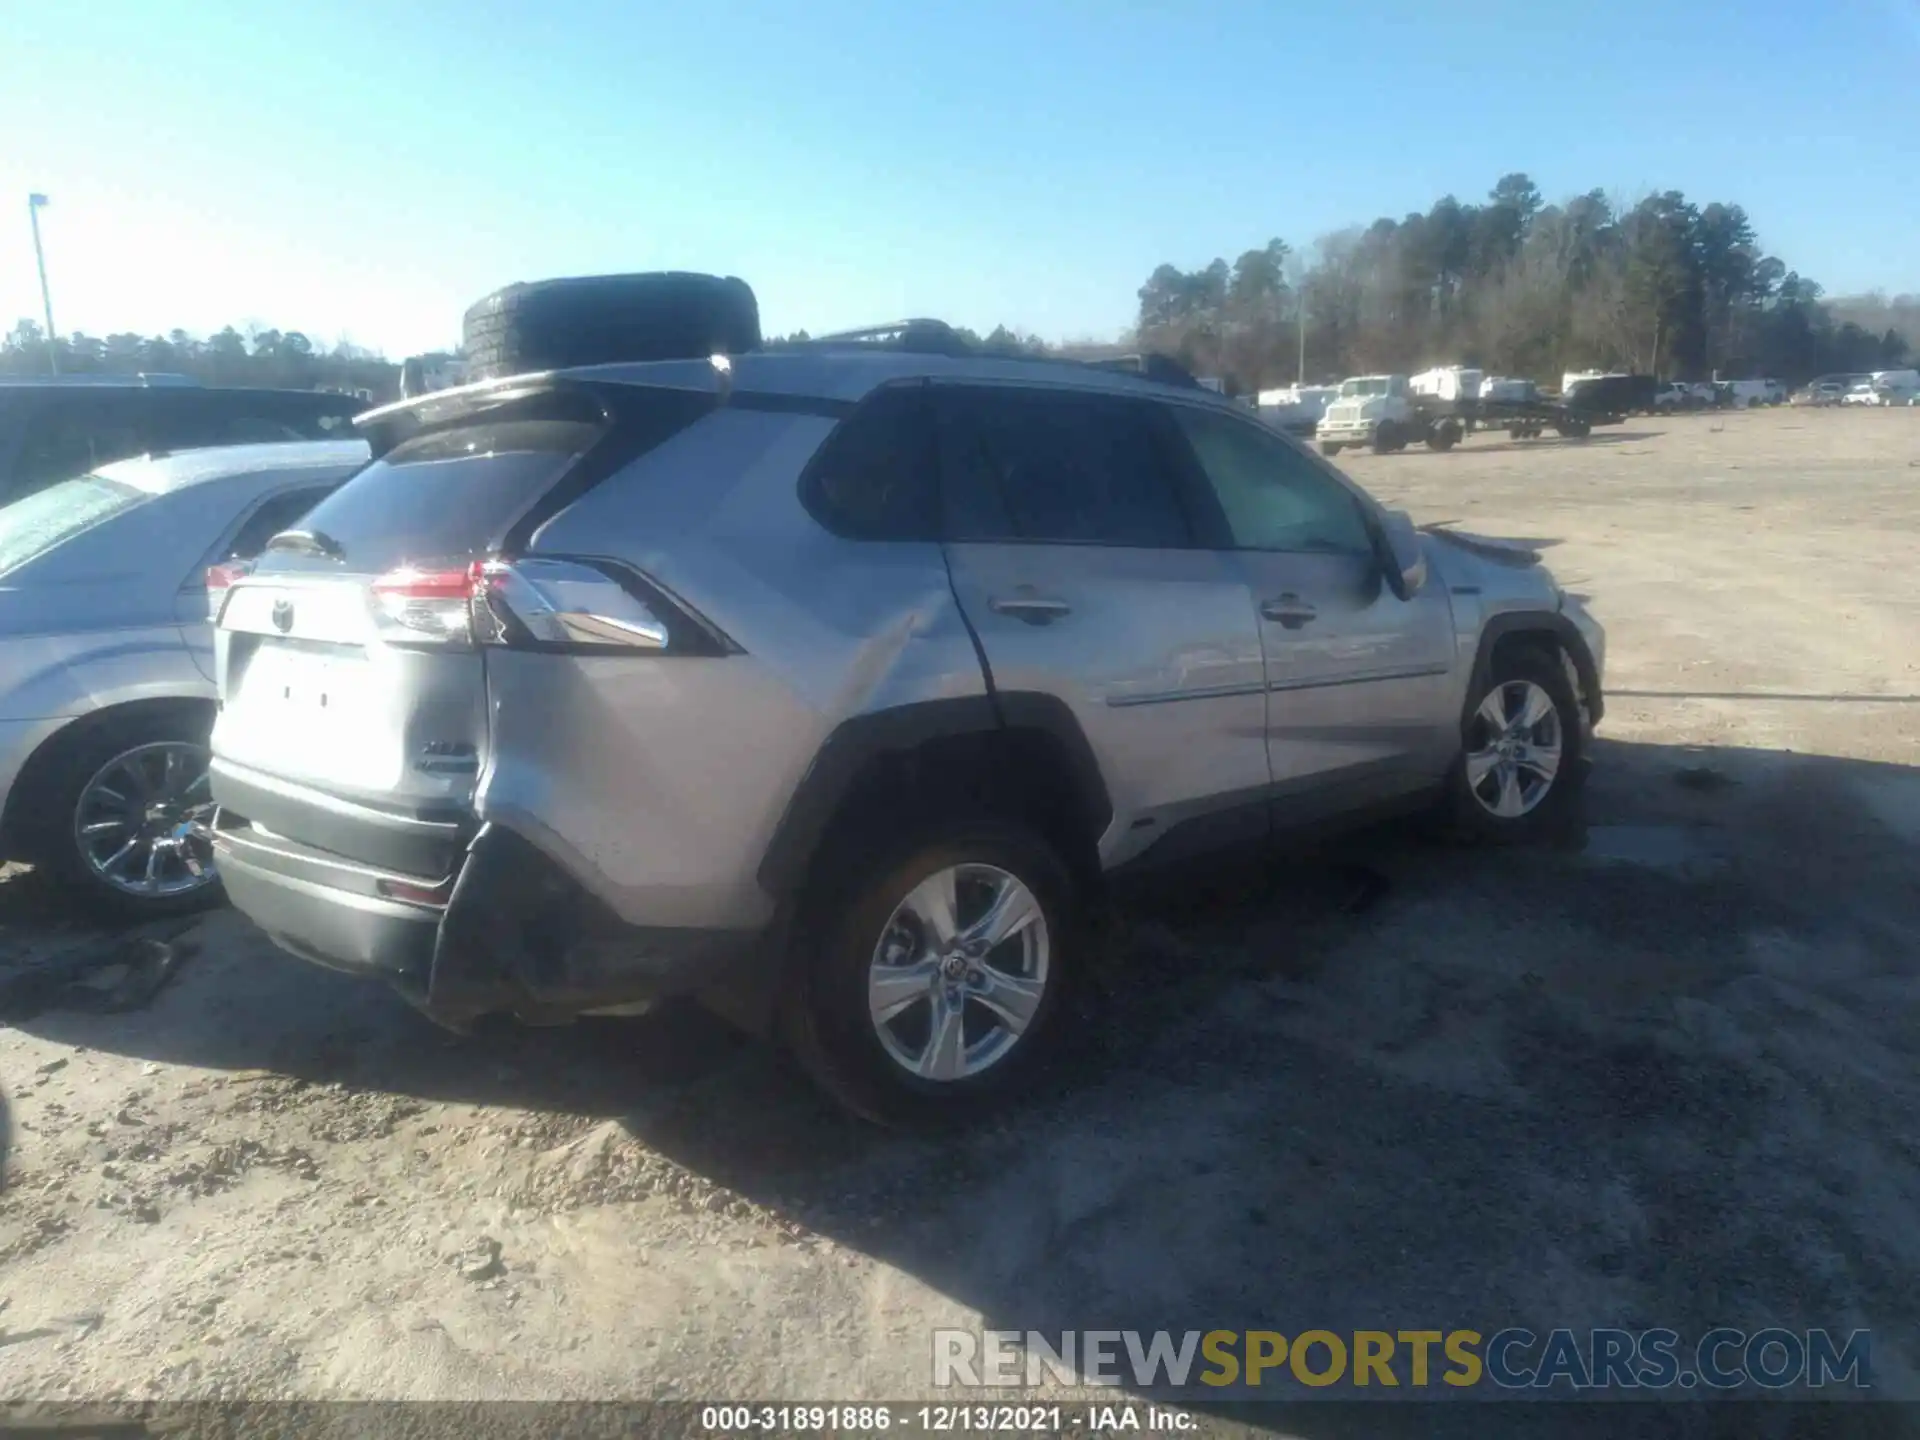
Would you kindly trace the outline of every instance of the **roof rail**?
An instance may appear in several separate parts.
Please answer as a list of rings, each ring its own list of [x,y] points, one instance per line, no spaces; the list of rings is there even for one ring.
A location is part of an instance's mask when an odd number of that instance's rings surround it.
[[[911,353],[963,356],[977,353],[977,348],[945,321],[928,318],[914,318],[812,337],[800,344],[814,346],[858,345],[902,350]]]
[[[958,357],[996,357],[1046,364],[1059,364],[1137,375],[1149,381],[1182,388],[1201,389],[1205,388],[1180,361],[1156,351],[1094,362],[1050,355],[1002,354],[969,340],[947,322],[931,318],[915,318],[817,336],[796,343],[799,348],[847,346],[881,348],[915,353]]]

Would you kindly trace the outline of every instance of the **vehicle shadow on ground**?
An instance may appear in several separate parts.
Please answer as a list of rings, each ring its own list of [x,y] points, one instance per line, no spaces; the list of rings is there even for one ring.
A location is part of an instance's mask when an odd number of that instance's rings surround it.
[[[261,1069],[358,1090],[612,1118],[652,1149],[760,1206],[911,1274],[1004,1330],[1308,1330],[1663,1325],[1698,1334],[1715,1325],[1872,1326],[1876,1364],[1907,1374],[1899,1337],[1920,1334],[1909,1198],[1920,1193],[1919,896],[1910,882],[1920,834],[1920,771],[1904,766],[1779,752],[1600,741],[1582,817],[1556,846],[1511,850],[1442,847],[1400,829],[1372,832],[1313,859],[1215,866],[1156,892],[1134,892],[1040,1098],[942,1137],[886,1134],[840,1116],[771,1051],[695,1014],[445,1038],[385,993],[272,953],[230,912],[202,927],[203,952],[145,1013],[108,1017],[46,1012],[21,1028],[101,1050],[222,1070]],[[1297,1434],[1353,1434],[1351,1413],[1333,1409]]]

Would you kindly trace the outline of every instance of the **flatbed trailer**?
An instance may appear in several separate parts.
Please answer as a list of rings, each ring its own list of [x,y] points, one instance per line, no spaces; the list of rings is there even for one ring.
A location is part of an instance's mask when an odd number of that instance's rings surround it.
[[[1537,438],[1550,429],[1567,438],[1585,438],[1594,426],[1623,423],[1624,416],[1540,399],[1526,400],[1465,400],[1453,402],[1446,407],[1448,413],[1433,415],[1435,423],[1445,424],[1448,419],[1459,421],[1466,434],[1476,429],[1503,430],[1513,439]]]

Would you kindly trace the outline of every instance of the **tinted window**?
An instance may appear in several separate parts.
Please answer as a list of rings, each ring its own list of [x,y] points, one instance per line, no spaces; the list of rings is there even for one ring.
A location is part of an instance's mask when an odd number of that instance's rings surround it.
[[[827,440],[809,468],[802,494],[809,511],[829,530],[846,538],[869,540],[937,540],[938,526],[933,443],[923,387],[885,389],[858,408]]]
[[[1357,497],[1292,445],[1256,425],[1195,407],[1171,407],[1222,510],[1230,542],[1237,548],[1274,551],[1312,551],[1371,554],[1372,544]]]
[[[1018,540],[1157,548],[1183,548],[1193,543],[1161,428],[1149,404],[1124,398],[1059,391],[984,388],[935,391],[942,464],[941,484],[947,537],[957,540]]]
[[[175,449],[236,444],[268,443],[345,437],[351,433],[350,413],[354,406],[338,397],[269,391],[180,389],[155,392],[153,403],[157,411],[155,429],[161,447]]]
[[[329,494],[334,487],[324,486],[288,491],[268,498],[245,521],[226,550],[224,560],[244,560],[256,558],[272,536],[292,526]]]
[[[47,395],[28,418],[14,478],[14,493],[20,493],[95,470],[113,462],[164,447],[156,443],[147,392],[131,388]]]

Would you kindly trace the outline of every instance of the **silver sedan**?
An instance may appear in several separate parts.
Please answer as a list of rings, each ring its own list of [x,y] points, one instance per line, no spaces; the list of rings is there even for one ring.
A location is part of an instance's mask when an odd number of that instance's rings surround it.
[[[208,586],[219,586],[368,459],[366,443],[357,440],[223,447],[124,461],[52,486],[0,508],[0,855],[40,866],[93,907],[139,916],[172,913],[208,903],[220,893],[206,838],[208,738],[216,702]]]

